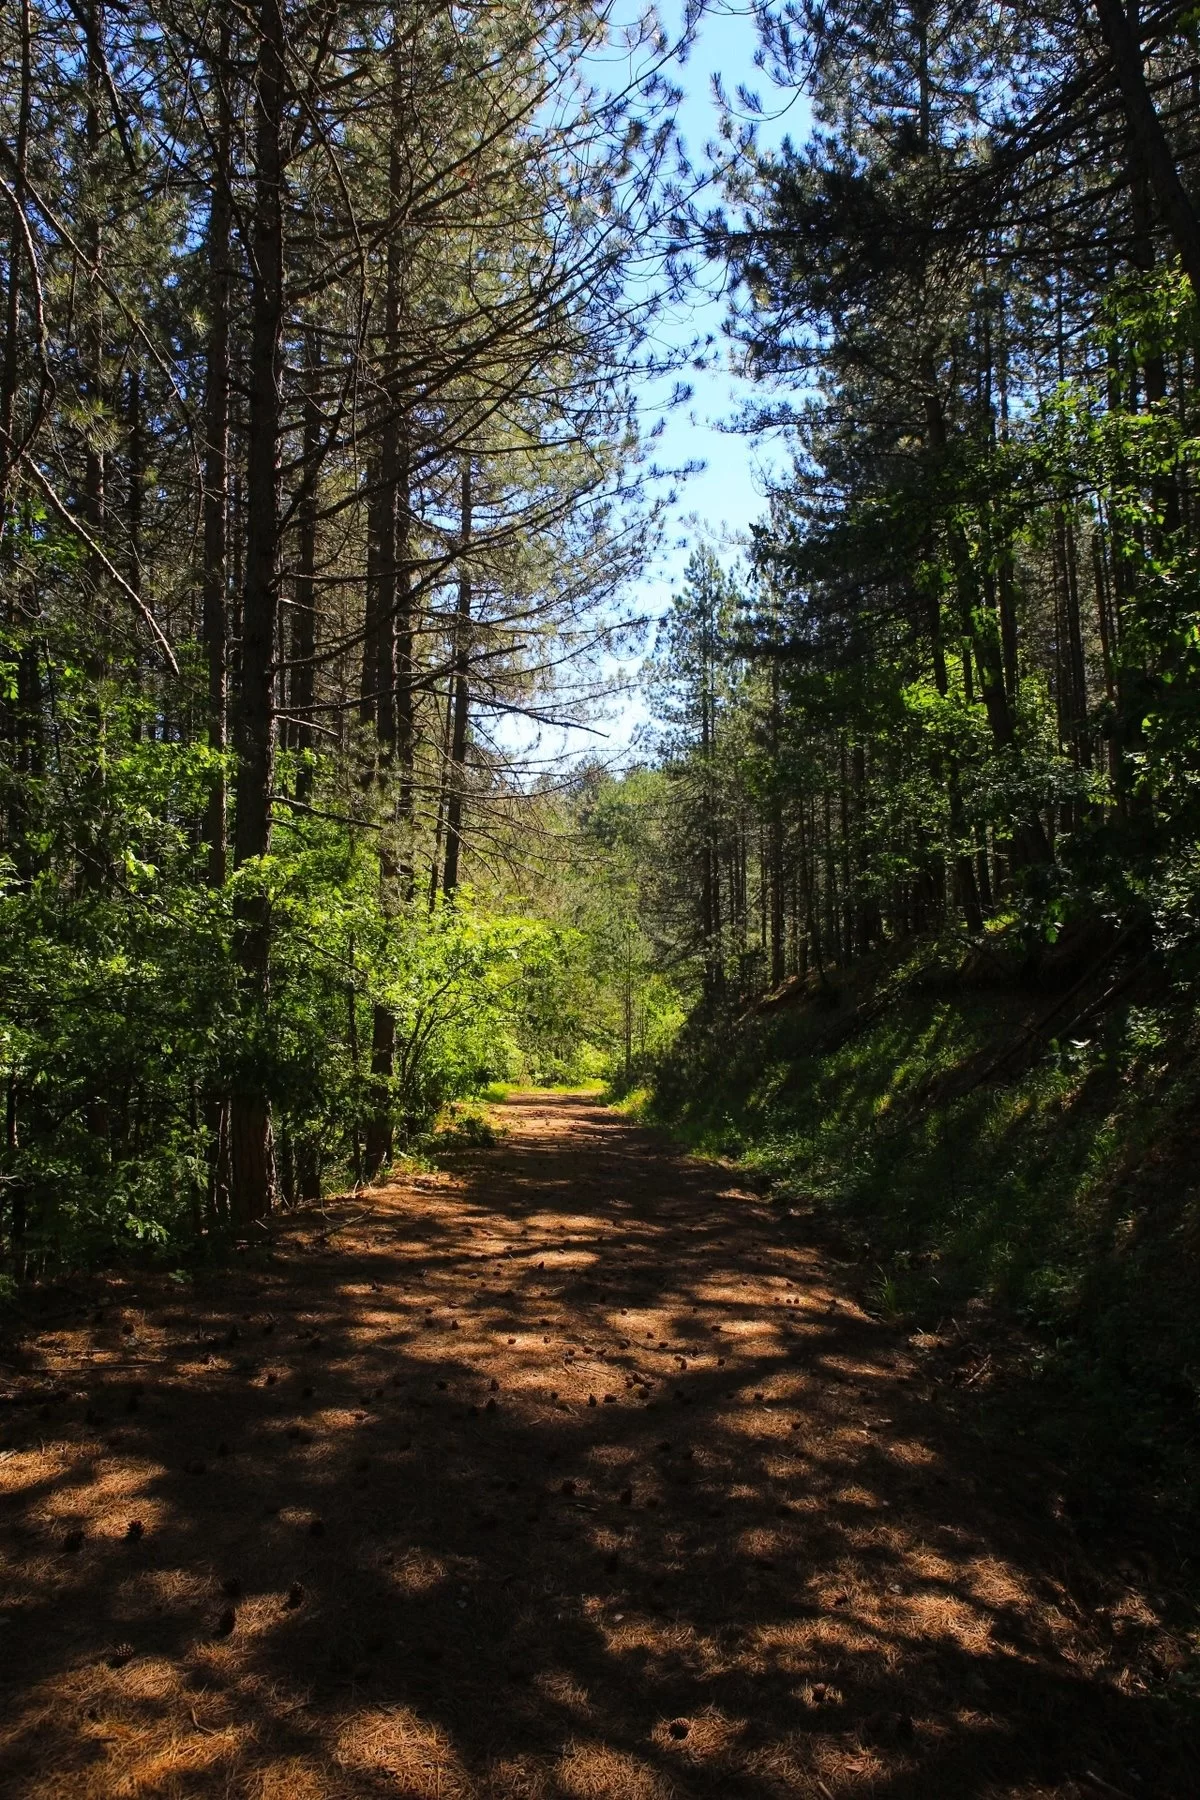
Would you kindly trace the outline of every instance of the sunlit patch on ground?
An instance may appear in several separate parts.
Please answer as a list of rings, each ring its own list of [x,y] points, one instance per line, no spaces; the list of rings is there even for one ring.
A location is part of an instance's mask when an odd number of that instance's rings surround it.
[[[789,1244],[764,1203],[588,1101],[516,1095],[496,1147],[456,1149],[451,1168],[281,1221],[268,1262],[199,1279],[190,1292],[149,1277],[102,1283],[10,1354],[0,1488],[4,1501],[0,1780],[6,1800],[352,1800],[386,1793],[400,1800],[867,1800],[1075,1800],[1106,1791],[1191,1795],[1193,1772],[1173,1721],[1150,1696],[1147,1672],[1179,1655],[1151,1592],[1093,1568],[1011,1458],[993,1467],[924,1396],[914,1349],[839,1287],[814,1244]]]

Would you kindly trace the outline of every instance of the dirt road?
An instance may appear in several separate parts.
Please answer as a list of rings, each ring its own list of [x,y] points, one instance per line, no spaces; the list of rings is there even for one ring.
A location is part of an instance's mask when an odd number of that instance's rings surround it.
[[[1146,1587],[1091,1563],[1018,1458],[975,1449],[901,1329],[868,1318],[804,1227],[591,1101],[534,1093],[498,1108],[499,1144],[461,1152],[447,1169],[284,1220],[261,1264],[186,1280],[143,1276],[58,1290],[42,1327],[5,1354],[0,1783],[10,1800],[137,1796],[312,1800],[389,1795],[415,1800],[663,1800],[830,1796],[1180,1796],[1197,1792],[1186,1743],[1139,1673],[1160,1629]]]

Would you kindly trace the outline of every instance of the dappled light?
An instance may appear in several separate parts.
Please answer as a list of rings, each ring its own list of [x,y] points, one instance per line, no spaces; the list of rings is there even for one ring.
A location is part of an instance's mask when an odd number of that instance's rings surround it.
[[[1184,1749],[1138,1677],[1131,1649],[1164,1630],[1153,1595],[1127,1576],[1093,1567],[1015,1462],[971,1440],[944,1408],[904,1331],[866,1314],[828,1253],[717,1165],[690,1162],[593,1100],[530,1093],[510,1099],[496,1146],[454,1150],[446,1167],[275,1222],[270,1254],[190,1283],[146,1275],[56,1294],[6,1384],[12,1421],[0,1473],[5,1500],[5,1792],[21,1800],[127,1795],[659,1800],[672,1796],[1028,1796],[1191,1792]]]
[[[1163,1800],[1194,1795],[1200,1676],[1200,558],[1200,11],[1099,0],[1071,7],[515,0],[411,7],[278,0],[14,0],[0,18],[0,1800]]]

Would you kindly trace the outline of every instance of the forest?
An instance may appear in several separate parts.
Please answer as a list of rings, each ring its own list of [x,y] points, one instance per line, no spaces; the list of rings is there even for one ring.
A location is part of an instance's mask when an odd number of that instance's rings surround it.
[[[536,889],[542,842],[557,821],[555,771],[530,765],[521,734],[584,714],[628,609],[623,593],[656,526],[641,476],[633,391],[671,257],[667,48],[650,25],[631,27],[612,82],[599,59],[608,21],[589,7],[237,9],[28,5],[3,24],[5,348],[0,403],[3,467],[4,1257],[15,1274],[133,1244],[173,1246],[248,1225],[276,1206],[373,1176],[444,1099],[526,1057],[551,1069],[577,985],[579,934]]]
[[[650,1072],[679,1026],[899,944],[948,939],[1026,957],[1064,932],[1192,966],[1197,898],[1196,317],[1200,230],[1190,189],[1196,61],[1185,15],[1076,10],[764,5],[747,22],[769,92],[810,98],[811,138],[762,151],[748,94],[705,170],[688,167],[672,134],[684,39],[593,7],[226,9],[28,3],[4,24],[3,668],[4,1250],[11,1277],[117,1248],[215,1240],[299,1199],[374,1177],[447,1101],[496,1079]],[[727,269],[730,347],[758,386],[740,427],[787,446],[743,555],[701,540],[644,662],[652,729],[640,761],[556,759],[550,746],[590,720],[618,669],[665,504],[639,397],[686,361],[659,327],[701,269]]]
[[[1200,1490],[1200,1032],[1200,14],[1174,0],[692,0],[658,12],[592,0],[13,0],[0,14],[0,1462],[12,1646],[0,1762],[14,1795],[460,1800],[1000,1800],[1190,1794],[1200,1659],[1193,1562]],[[755,522],[686,513],[695,467],[669,423],[707,399],[714,369],[737,378],[718,471],[759,470]],[[696,61],[710,41],[745,51],[712,81],[712,142],[696,136]]]

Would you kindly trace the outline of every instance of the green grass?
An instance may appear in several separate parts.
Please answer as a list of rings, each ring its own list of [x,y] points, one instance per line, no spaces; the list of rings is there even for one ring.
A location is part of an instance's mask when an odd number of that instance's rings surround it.
[[[978,1078],[1046,1002],[1028,989],[972,990],[927,958],[907,967],[874,965],[845,979],[841,995],[813,996],[714,1025],[694,1021],[636,1111],[665,1123],[696,1151],[731,1158],[786,1211],[813,1213],[832,1226],[863,1269],[865,1299],[882,1315],[928,1329],[983,1301],[992,1319],[1014,1324],[1026,1346],[1024,1374],[1039,1386],[1047,1435],[1061,1431],[1064,1414],[1096,1505],[1106,1503],[1096,1467],[1107,1465],[1116,1494],[1132,1467],[1140,1480],[1182,1490],[1195,1466],[1200,1400],[1200,1200],[1197,1193],[1198,1039],[1190,997],[1175,994],[1123,1007],[1073,1038],[1045,1046],[1033,1065],[1008,1080]]]
[[[639,1085],[627,1090],[618,1090],[610,1086],[603,1091],[604,1102],[619,1114],[636,1121],[645,1119],[653,1122],[656,1118],[654,1089],[647,1085]]]
[[[605,1091],[605,1083],[598,1079],[556,1083],[536,1081],[491,1082],[474,1097],[488,1103],[501,1104],[512,1095],[520,1093],[541,1093],[564,1096],[578,1095],[583,1096],[602,1095]]]
[[[513,1081],[493,1081],[464,1099],[449,1103],[436,1120],[427,1141],[431,1147],[461,1145],[487,1146],[496,1143],[506,1129],[487,1113],[487,1108],[502,1104],[515,1094],[542,1093],[556,1095],[600,1096],[604,1091],[604,1084],[598,1081],[556,1084],[528,1083]]]
[[[489,1083],[479,1091],[475,1098],[484,1103],[493,1104],[503,1103],[512,1092],[516,1091],[519,1084],[500,1081],[494,1081]]]

